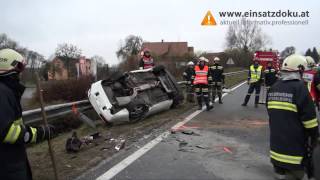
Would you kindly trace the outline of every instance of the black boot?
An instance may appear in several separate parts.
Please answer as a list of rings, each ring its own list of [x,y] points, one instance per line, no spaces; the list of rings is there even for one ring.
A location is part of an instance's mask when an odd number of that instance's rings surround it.
[[[257,109],[259,102],[259,96],[256,95],[255,98],[255,106]]]
[[[220,94],[218,95],[219,99],[219,104],[223,104],[222,99],[222,95]]]
[[[215,95],[216,97],[215,93],[212,93],[212,98],[211,96],[212,100],[212,103],[215,103]]]
[[[250,98],[250,95],[246,95],[244,102],[242,105],[243,106],[247,106],[247,104]]]
[[[210,105],[209,98],[205,98],[204,101],[205,99],[206,109],[208,111],[210,110],[213,109],[213,105]]]
[[[197,97],[198,105],[198,110],[202,110],[202,98],[201,97]]]

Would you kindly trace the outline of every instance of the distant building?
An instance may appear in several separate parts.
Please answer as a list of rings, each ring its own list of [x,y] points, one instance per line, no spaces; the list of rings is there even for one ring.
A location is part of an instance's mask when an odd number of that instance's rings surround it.
[[[146,48],[150,50],[151,52],[152,53],[157,55],[158,56],[168,56],[166,57],[175,56],[182,56],[188,54],[193,54],[194,52],[194,48],[188,46],[188,42],[166,42],[162,41],[160,42],[144,42],[142,45],[143,49]]]
[[[96,67],[95,63],[97,62],[91,61],[91,60],[84,57],[80,57],[79,59],[73,58],[68,58],[68,59],[64,61],[62,57],[55,57],[52,61],[51,67],[50,68],[48,72],[48,80],[63,80],[82,77],[83,76],[95,75],[96,73]]]

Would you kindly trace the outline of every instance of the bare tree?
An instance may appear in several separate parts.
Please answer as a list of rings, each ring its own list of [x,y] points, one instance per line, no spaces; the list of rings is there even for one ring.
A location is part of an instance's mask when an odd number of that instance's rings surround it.
[[[62,43],[64,44],[58,44],[58,47],[56,48],[55,55],[59,57],[74,58],[79,58],[81,56],[82,52],[83,51],[76,46],[72,44]]]
[[[75,59],[81,58],[80,57],[82,53],[82,50],[76,46],[72,44],[62,43],[64,44],[58,44],[58,46],[56,49],[55,54],[56,56],[61,58],[65,65],[68,73],[68,78],[69,78],[76,75],[76,67],[72,65],[72,61]]]
[[[15,41],[9,38],[6,34],[2,33],[1,35],[0,33],[0,49],[6,48],[17,49],[18,47],[18,43]]]
[[[284,58],[285,58],[295,53],[296,52],[296,48],[293,46],[288,46],[290,47],[286,47],[280,54],[281,57]]]
[[[140,36],[130,35],[126,37],[124,44],[120,43],[120,46],[116,53],[117,57],[123,59],[121,60],[126,60],[128,57],[136,55],[141,51],[143,40]]]
[[[263,33],[261,29],[257,24],[251,23],[244,18],[244,19],[241,20],[241,23],[232,25],[230,25],[226,36],[226,45],[228,49],[238,48],[248,52],[248,51],[253,52],[260,49],[265,48],[265,46],[271,43],[271,41],[269,37],[264,33]]]
[[[101,56],[97,55],[95,55],[90,58],[91,60],[96,62],[98,67],[104,66],[106,63],[105,59]]]

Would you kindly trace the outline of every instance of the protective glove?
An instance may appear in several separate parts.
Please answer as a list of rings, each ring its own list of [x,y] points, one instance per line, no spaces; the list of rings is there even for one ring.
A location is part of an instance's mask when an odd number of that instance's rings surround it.
[[[37,131],[37,138],[36,142],[39,142],[44,140],[48,140],[54,138],[55,136],[56,135],[54,126],[50,125],[44,126],[46,125],[43,125],[39,127],[36,127]]]

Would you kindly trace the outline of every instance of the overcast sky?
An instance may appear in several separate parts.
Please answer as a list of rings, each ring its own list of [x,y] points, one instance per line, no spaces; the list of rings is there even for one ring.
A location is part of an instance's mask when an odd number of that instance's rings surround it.
[[[299,0],[270,0],[266,1],[248,0],[130,0],[36,0],[1,0],[0,23],[0,33],[6,33],[12,38],[18,41],[21,45],[36,51],[48,57],[53,54],[57,44],[65,42],[74,44],[80,47],[83,51],[83,55],[89,57],[96,54],[104,57],[108,63],[114,64],[118,62],[115,52],[119,46],[120,40],[131,34],[140,36],[146,41],[161,41],[162,38],[166,41],[188,41],[190,46],[194,46],[196,50],[215,52],[225,50],[225,34],[227,30],[227,26],[204,27],[200,25],[203,17],[210,9],[219,23],[218,11],[274,10],[293,10],[310,11],[309,25],[305,26],[262,26],[263,31],[271,37],[272,41],[272,47],[281,51],[287,46],[294,45],[300,52],[305,51],[306,48],[315,46],[320,47],[319,36],[320,23],[319,19],[320,15],[320,1],[316,0],[303,1]]]

